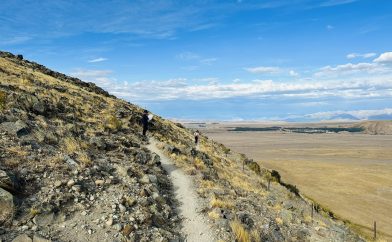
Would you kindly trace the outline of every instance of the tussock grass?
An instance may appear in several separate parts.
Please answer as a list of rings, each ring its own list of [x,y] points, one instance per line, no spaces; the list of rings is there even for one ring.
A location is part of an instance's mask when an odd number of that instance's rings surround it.
[[[208,217],[214,220],[216,220],[220,218],[220,214],[219,214],[214,210],[208,213]]]
[[[227,201],[214,197],[210,202],[210,206],[214,208],[226,208],[230,209],[234,207],[233,203],[228,201]]]
[[[91,166],[93,162],[92,161],[91,159],[86,153],[82,152],[83,153],[78,153],[77,158],[77,159],[80,163],[81,166],[86,167]]]
[[[195,158],[194,161],[194,165],[197,170],[205,170],[206,168],[205,164],[204,163],[201,159],[197,158]]]
[[[80,150],[80,145],[78,141],[71,137],[67,137],[63,139],[62,148],[69,154],[75,153],[76,152]]]
[[[0,91],[0,111],[4,110],[6,105],[7,100],[7,96],[6,92],[2,91]]]
[[[250,234],[249,233],[238,220],[235,220],[230,223],[230,226],[235,236],[236,240],[236,241],[241,242],[251,242],[250,238]]]

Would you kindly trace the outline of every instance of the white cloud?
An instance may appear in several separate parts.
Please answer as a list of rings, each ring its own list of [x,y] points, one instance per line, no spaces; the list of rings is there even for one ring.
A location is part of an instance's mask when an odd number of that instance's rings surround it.
[[[240,82],[234,81],[230,83],[221,83],[213,78],[206,78],[204,82],[197,82],[183,78],[171,79],[166,81],[146,80],[125,85],[106,75],[97,78],[97,84],[105,84],[104,88],[114,95],[124,98],[130,101],[141,101],[180,100],[201,100],[218,99],[240,97],[252,98],[271,97],[283,99],[288,97],[293,98],[321,98],[336,97],[352,99],[359,98],[366,98],[383,97],[392,98],[392,79],[388,76],[381,76],[369,78],[359,78],[345,81],[337,80],[328,81],[306,80],[298,80],[295,82],[278,82],[270,80],[255,80],[251,82]],[[87,74],[91,78],[92,74]]]
[[[260,67],[243,68],[247,71],[251,73],[258,74],[270,74],[277,73],[281,70],[280,69],[279,67],[278,67],[258,66]]]
[[[377,53],[366,53],[362,54],[358,53],[351,53],[346,56],[347,59],[362,58],[371,58],[377,55],[375,54]]]
[[[307,117],[322,120],[327,120],[332,118],[338,115],[347,114],[351,115],[359,119],[365,120],[372,116],[385,114],[392,115],[392,108],[385,108],[385,109],[365,110],[344,111],[338,110],[340,111],[320,112],[315,113],[307,115],[306,114]]]
[[[93,63],[102,62],[107,60],[107,58],[100,57],[98,58],[87,61],[90,63]]]
[[[116,83],[116,79],[110,76],[113,72],[110,70],[92,70],[82,69],[78,69],[73,72],[69,75],[79,78],[84,81],[93,82],[97,84],[99,86],[105,89],[110,90],[111,86]]]
[[[392,52],[386,52],[382,54],[377,58],[373,60],[375,61],[373,62],[380,63],[392,63]]]
[[[179,59],[187,61],[192,60],[198,59],[201,57],[197,54],[192,52],[183,52],[179,54],[176,57]]]
[[[331,30],[334,29],[334,26],[330,25],[327,25],[326,28],[327,30]]]
[[[297,71],[291,70],[290,69],[289,74],[290,76],[295,77],[299,76],[299,73],[295,72]]]
[[[207,65],[211,65],[217,61],[219,59],[215,58],[204,58],[206,59],[202,59],[201,58],[200,63]]]
[[[376,63],[356,63],[358,64],[346,63],[348,64],[338,65],[334,67],[330,66],[328,66],[322,67],[319,71],[315,73],[316,78],[317,77],[332,76],[337,76],[350,74],[354,74],[362,72],[371,73],[383,73],[391,70],[383,66],[379,65]]]

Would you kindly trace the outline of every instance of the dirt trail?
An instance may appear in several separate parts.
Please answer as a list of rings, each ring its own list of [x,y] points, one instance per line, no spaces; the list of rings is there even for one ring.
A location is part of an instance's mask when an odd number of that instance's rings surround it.
[[[174,186],[174,190],[176,198],[180,203],[179,212],[183,219],[183,226],[182,230],[186,237],[186,241],[191,242],[210,242],[215,241],[212,230],[210,228],[207,224],[206,220],[200,213],[200,206],[199,199],[195,191],[191,178],[180,169],[176,167],[173,163],[162,151],[157,148],[155,140],[151,139],[150,143],[147,147],[149,150],[159,155],[161,159],[162,166],[168,174]]]

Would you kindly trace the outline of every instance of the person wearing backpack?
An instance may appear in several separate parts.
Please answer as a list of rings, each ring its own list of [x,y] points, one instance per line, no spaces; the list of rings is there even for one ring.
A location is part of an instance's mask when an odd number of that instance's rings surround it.
[[[148,115],[148,111],[146,110],[144,110],[141,120],[141,125],[142,123],[143,130],[142,132],[143,136],[147,136],[146,135],[148,128],[149,119]]]
[[[199,142],[199,138],[200,134],[199,130],[196,130],[194,133],[195,146],[196,144],[197,146]]]

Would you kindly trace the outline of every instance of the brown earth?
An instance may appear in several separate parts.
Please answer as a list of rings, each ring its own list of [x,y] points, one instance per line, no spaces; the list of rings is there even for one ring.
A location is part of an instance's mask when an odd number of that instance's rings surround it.
[[[390,209],[392,205],[392,135],[377,135],[344,133],[334,134],[308,134],[277,132],[228,132],[226,127],[265,127],[270,126],[274,124],[226,124],[207,125],[201,128],[203,133],[217,141],[221,142],[237,152],[243,153],[259,162],[262,166],[279,171],[284,181],[296,185],[302,193],[332,210],[335,214],[356,224],[361,231],[370,235],[373,221],[377,221],[378,230],[385,233],[384,237],[392,240],[392,213]],[[367,122],[358,125],[365,126],[367,130],[376,130],[386,132],[388,128],[387,122],[379,122],[375,123]],[[321,126],[319,124],[301,124],[297,127]]]

